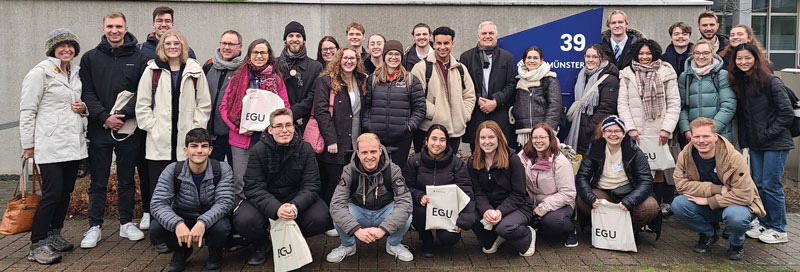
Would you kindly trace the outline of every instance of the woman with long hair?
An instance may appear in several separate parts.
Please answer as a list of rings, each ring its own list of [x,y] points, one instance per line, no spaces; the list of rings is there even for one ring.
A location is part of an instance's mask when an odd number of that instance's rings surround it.
[[[511,110],[516,130],[517,143],[521,145],[527,142],[533,125],[542,122],[548,123],[552,128],[560,129],[561,115],[563,108],[560,84],[556,77],[556,73],[550,70],[550,66],[543,58],[542,50],[537,46],[530,46],[524,53],[523,59],[517,64],[518,76],[514,106]]]
[[[384,62],[383,57],[384,46],[386,42],[386,38],[380,34],[374,34],[369,37],[368,41],[367,50],[369,54],[369,58],[363,60],[366,73],[371,74],[375,72],[376,68],[382,66]]]
[[[723,68],[730,72],[731,65],[735,65],[735,55],[731,52],[742,43],[750,43],[754,45],[763,56],[766,56],[764,48],[756,37],[752,28],[747,25],[735,25],[730,29],[729,43],[719,52],[719,56],[723,59]],[[769,68],[770,62],[767,58],[766,61]]]
[[[327,65],[333,58],[336,53],[339,49],[339,45],[335,38],[331,36],[324,36],[320,41],[318,45],[317,56],[316,60],[322,64],[324,69],[326,69]]]

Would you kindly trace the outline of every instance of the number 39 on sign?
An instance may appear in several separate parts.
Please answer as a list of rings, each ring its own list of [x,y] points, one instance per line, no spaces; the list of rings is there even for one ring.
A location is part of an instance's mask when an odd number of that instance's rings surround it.
[[[561,35],[561,38],[564,44],[560,46],[561,50],[566,52],[571,50],[578,51],[584,51],[586,43],[586,39],[584,35],[579,33],[574,35],[566,33]]]

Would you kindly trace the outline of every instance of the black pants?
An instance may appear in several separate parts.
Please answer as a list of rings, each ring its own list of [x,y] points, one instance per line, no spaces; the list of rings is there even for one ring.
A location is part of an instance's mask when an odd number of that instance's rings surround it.
[[[141,148],[136,162],[136,167],[138,174],[140,184],[139,185],[141,201],[142,201],[142,208],[143,212],[148,213],[150,212],[150,201],[152,197],[154,185],[157,181],[157,179],[151,179],[151,177],[147,161],[145,158],[146,152],[145,153],[146,148]],[[145,147],[146,135],[147,131],[139,130],[138,129],[136,133],[143,133],[140,136],[141,142],[141,146]],[[151,180],[153,184],[151,187]]]
[[[97,226],[103,224],[106,207],[107,188],[112,160],[112,154],[116,154],[118,206],[120,224],[130,223],[133,215],[135,191],[134,171],[138,154],[144,147],[139,139],[141,133],[135,133],[123,141],[117,141],[112,138],[108,130],[90,131],[89,136],[89,156],[91,164],[91,180],[88,192],[89,199],[88,210],[89,226]]]
[[[412,224],[419,233],[420,238],[423,242],[423,245],[432,245],[434,239],[432,230],[425,230],[426,214],[426,207],[421,206],[417,203],[414,203],[413,208]],[[461,238],[461,233],[452,232],[445,230],[436,230],[436,236],[442,245],[446,246],[450,246],[456,244]]]
[[[154,192],[160,176],[164,169],[173,161],[165,161],[147,160],[147,164],[149,169],[150,180],[154,181],[149,184],[149,188],[150,192]],[[152,236],[150,241],[152,245],[157,245],[162,243],[165,241],[160,240],[158,236]],[[151,224],[156,221],[154,217],[151,217]],[[150,200],[149,198],[146,202],[149,204]],[[172,177],[169,178],[172,180]],[[144,204],[144,198],[143,201]]]
[[[231,225],[229,220],[227,217],[223,217],[212,225],[207,227],[203,237],[205,240],[203,243],[203,247],[208,247],[210,251],[213,250],[221,250],[225,243],[231,231]],[[151,239],[157,239],[165,242],[169,249],[175,251],[181,248],[178,243],[177,237],[174,231],[167,230],[156,220],[152,220],[149,232]],[[184,223],[190,231],[195,224],[196,224],[197,218],[183,217]],[[186,248],[185,243],[182,248]]]
[[[78,168],[81,160],[53,163],[39,164],[40,173],[42,178],[42,197],[37,206],[33,221],[33,226],[30,239],[33,244],[46,238],[49,230],[62,228],[65,219],[71,196],[76,181]]]
[[[233,215],[233,224],[238,233],[251,243],[257,246],[262,246],[269,242],[269,221],[266,216],[247,200],[243,200]],[[298,213],[298,217],[295,220],[304,236],[309,237],[315,236],[323,233],[332,227],[332,222],[327,205],[320,199],[319,199],[308,208]]]
[[[532,234],[528,227],[530,218],[518,210],[502,216],[501,221],[491,230],[486,230],[480,221],[483,217],[483,214],[476,214],[476,221],[472,228],[479,241],[484,248],[490,248],[498,236],[502,237],[514,247],[518,252],[523,253],[527,251],[530,245],[532,238]]]
[[[209,158],[214,159],[221,162],[226,160],[232,167],[232,154],[231,147],[229,143],[229,135],[215,135],[212,141],[212,145],[213,149],[211,155],[210,153]]]
[[[567,205],[556,210],[550,211],[540,218],[542,226],[541,230],[540,230],[544,237],[552,237],[555,239],[565,239],[569,233],[573,231],[574,227],[573,223],[571,219],[574,210],[571,206]]]
[[[341,178],[343,170],[344,165],[340,164],[323,162],[318,159],[319,165],[321,186],[320,189],[320,196],[325,204],[329,206],[334,192],[338,183]]]
[[[414,147],[415,153],[419,153],[425,144],[425,138],[428,131],[416,130],[412,134],[412,139]],[[461,137],[452,137],[447,141],[447,145],[455,152],[458,152],[458,148],[460,147],[461,141]]]
[[[399,166],[402,170],[406,165],[407,159],[408,161],[411,146],[412,142],[412,137],[405,137],[400,140],[396,142],[392,143],[385,143],[384,146],[391,149],[390,153],[390,157],[393,163]]]

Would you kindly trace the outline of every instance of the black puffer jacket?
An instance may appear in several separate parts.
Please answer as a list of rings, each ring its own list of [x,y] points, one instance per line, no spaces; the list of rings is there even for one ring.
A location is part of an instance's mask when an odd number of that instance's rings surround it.
[[[633,190],[621,199],[621,203],[630,211],[637,205],[643,202],[650,196],[654,196],[653,189],[653,179],[647,158],[634,141],[626,135],[621,142],[622,163],[629,183],[634,186]],[[576,187],[577,195],[586,203],[593,203],[597,198],[592,189],[596,187],[604,167],[606,143],[605,139],[601,138],[593,142],[587,155],[582,161],[578,172],[576,176]]]
[[[597,79],[608,73],[608,77],[598,86],[599,98],[598,104],[591,116],[585,113],[581,113],[581,118],[580,131],[578,139],[577,154],[586,154],[592,141],[593,141],[596,127],[608,116],[617,114],[617,103],[619,91],[619,70],[613,65],[609,64],[601,71]]]
[[[472,80],[475,92],[475,105],[471,115],[471,119],[467,123],[466,132],[462,137],[462,141],[468,143],[474,143],[476,135],[476,130],[480,123],[487,120],[492,120],[498,123],[506,136],[513,135],[513,130],[511,124],[509,123],[508,110],[514,103],[516,68],[511,53],[497,46],[492,52],[492,63],[491,70],[488,81],[488,96],[483,96],[482,91],[484,84],[484,77],[481,56],[477,46],[461,54],[459,62],[466,66]],[[488,114],[484,114],[480,109],[478,102],[481,97],[496,101],[497,105],[494,111]]]
[[[736,115],[739,126],[738,133],[739,139],[739,143],[742,148],[750,148],[754,151],[768,151],[789,150],[794,148],[794,144],[793,139],[789,130],[790,125],[794,118],[793,109],[790,103],[788,96],[782,88],[786,88],[778,77],[773,76],[770,82],[769,89],[762,90],[763,94],[755,96],[738,97],[738,105]],[[749,77],[745,77],[745,81],[749,80]]]
[[[343,165],[347,164],[354,149],[352,145],[352,119],[353,117],[350,99],[346,86],[342,85],[341,91],[334,96],[333,107],[333,117],[328,108],[330,104],[331,80],[330,76],[319,76],[314,84],[314,113],[315,118],[318,122],[320,131],[325,143],[325,147],[323,153],[319,156],[319,160],[326,163],[334,163]],[[327,146],[337,144],[338,153],[332,154],[327,151]],[[359,87],[365,78],[365,75],[355,75]],[[362,117],[363,115],[364,101],[360,91],[358,96],[362,103]]]
[[[523,129],[530,128],[534,125],[541,122],[545,122],[555,129],[559,128],[561,114],[563,107],[560,83],[555,77],[548,76],[540,79],[541,85],[536,87],[531,87],[527,89],[517,89],[513,108],[511,110],[515,120],[514,124],[516,129]]]
[[[517,154],[512,154],[509,159],[510,164],[508,168],[498,168],[494,165],[488,172],[486,169],[478,170],[472,167],[474,158],[470,158],[467,163],[468,169],[472,182],[478,216],[482,216],[487,210],[496,209],[505,215],[517,210],[521,212],[529,218],[532,218],[533,207],[526,189],[526,180],[525,171],[520,159]]]
[[[303,124],[306,124],[311,114],[311,109],[314,97],[314,86],[316,79],[323,70],[322,64],[308,57],[304,58],[295,64],[295,68],[302,82],[302,86],[298,86],[298,76],[292,77],[289,69],[290,65],[283,66],[283,62],[287,62],[288,57],[281,55],[278,59],[280,71],[284,78],[289,102],[295,120],[303,119]]]
[[[412,76],[409,71],[410,83],[400,76],[391,82],[383,83],[375,81],[375,74],[371,75],[367,82],[367,93],[364,99],[365,103],[362,123],[363,125],[362,132],[371,132],[376,134],[384,145],[390,145],[410,136],[410,131],[417,129],[424,118],[426,113],[425,95],[420,80]]]
[[[450,147],[447,147],[442,157],[438,159],[434,159],[428,154],[427,147],[423,147],[420,153],[416,154],[409,159],[403,171],[403,175],[407,185],[411,192],[414,206],[420,206],[421,197],[426,195],[426,186],[431,185],[442,185],[455,184],[465,193],[470,196],[470,202],[461,212],[458,217],[456,224],[462,229],[469,230],[475,221],[475,198],[472,189],[472,185],[466,164],[456,156]]]
[[[277,219],[277,211],[283,203],[293,203],[297,208],[300,214],[319,199],[320,175],[314,152],[309,143],[305,142],[296,133],[290,143],[285,146],[278,145],[271,134],[263,133],[259,142],[251,146],[247,169],[244,175],[244,193],[247,200],[266,216],[273,219]]]

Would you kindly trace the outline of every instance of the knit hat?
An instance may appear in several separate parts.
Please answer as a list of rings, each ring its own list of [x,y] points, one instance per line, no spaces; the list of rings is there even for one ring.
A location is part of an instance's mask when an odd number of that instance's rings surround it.
[[[303,25],[296,21],[293,21],[286,25],[285,30],[283,36],[283,40],[286,40],[286,37],[291,33],[295,32],[300,33],[304,40],[306,40],[306,36]]]
[[[602,129],[604,129],[609,126],[614,125],[618,125],[623,131],[623,132],[627,130],[624,123],[619,117],[615,115],[611,115],[603,120],[602,125]]]
[[[386,53],[392,50],[394,50],[400,52],[402,56],[403,50],[403,48],[402,43],[396,40],[389,40],[384,44],[384,48],[382,56],[385,60],[385,57]]]
[[[47,40],[45,46],[46,51],[46,55],[50,57],[55,57],[54,52],[55,48],[59,45],[65,42],[71,44],[74,48],[76,57],[80,53],[79,38],[68,29],[66,28],[59,28],[50,32]]]

